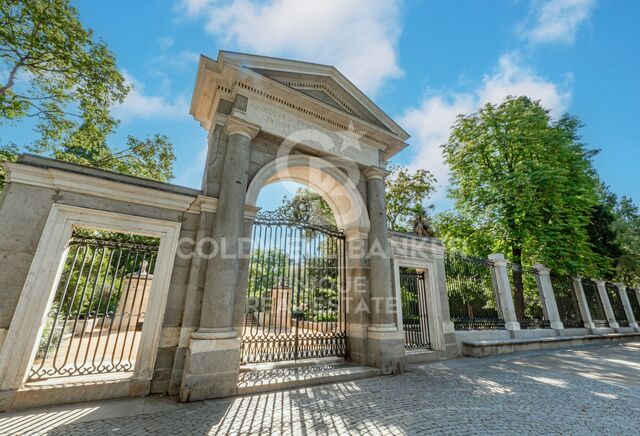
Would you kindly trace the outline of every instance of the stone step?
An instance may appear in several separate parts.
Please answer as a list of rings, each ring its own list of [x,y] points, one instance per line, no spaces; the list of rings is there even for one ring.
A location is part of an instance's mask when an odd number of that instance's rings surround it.
[[[304,387],[324,384],[335,383],[372,377],[381,376],[381,371],[375,368],[357,365],[346,362],[293,367],[285,366],[280,368],[260,369],[241,372],[238,387],[238,394],[242,395]]]
[[[463,341],[462,343],[464,356],[473,357],[484,357],[524,351],[531,351],[554,348],[565,347],[579,346],[593,343],[634,341],[640,339],[640,333],[636,332],[632,333],[616,333],[594,334],[574,336],[563,336],[509,339]]]

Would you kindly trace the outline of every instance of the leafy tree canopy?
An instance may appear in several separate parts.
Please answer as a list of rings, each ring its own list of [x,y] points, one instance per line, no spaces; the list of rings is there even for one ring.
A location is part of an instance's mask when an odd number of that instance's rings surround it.
[[[172,178],[171,166],[175,157],[171,145],[165,136],[157,135],[141,139],[129,137],[124,151],[115,152],[107,146],[106,139],[119,123],[111,114],[111,106],[122,102],[130,90],[116,64],[116,59],[104,42],[95,40],[90,29],[85,29],[79,19],[77,10],[70,5],[68,0],[7,0],[0,3],[0,70],[8,72],[0,81],[0,125],[28,118],[37,120],[35,131],[40,135],[35,142],[24,147],[29,151],[48,154],[57,159],[164,181]],[[17,150],[13,147],[4,147],[11,153],[8,157],[13,159]]]
[[[621,253],[616,262],[616,279],[625,283],[630,286],[640,287],[640,214],[637,207],[630,198],[622,197],[616,204],[614,211],[617,220],[613,224],[616,236],[616,243],[619,248]]]
[[[387,218],[388,224],[391,230],[400,231],[411,232],[414,226],[416,218],[426,219],[428,212],[424,202],[434,191],[436,180],[430,172],[424,169],[419,169],[412,173],[408,168],[401,166],[395,166],[390,168],[390,173],[386,179],[386,196]]]
[[[280,209],[284,215],[299,221],[305,221],[310,223],[336,225],[335,217],[328,203],[323,199],[321,195],[310,189],[306,188],[298,188],[292,199],[284,198]]]
[[[1,163],[7,161],[11,162],[15,161],[18,151],[18,147],[12,144],[7,145],[0,145],[0,193],[4,187],[5,175],[5,171]]]
[[[452,187],[449,194],[455,201],[456,214],[446,215],[439,219],[441,237],[451,240],[471,235],[470,240],[457,245],[467,244],[467,249],[474,249],[481,243],[494,250],[504,251],[515,264],[541,262],[559,272],[598,275],[609,268],[607,259],[594,252],[589,236],[588,227],[593,209],[598,204],[597,177],[591,163],[594,151],[589,150],[580,141],[578,129],[582,126],[577,119],[567,114],[554,121],[548,111],[538,102],[525,97],[509,97],[499,105],[487,104],[475,114],[458,116],[448,142],[443,147],[445,159],[451,170]]]

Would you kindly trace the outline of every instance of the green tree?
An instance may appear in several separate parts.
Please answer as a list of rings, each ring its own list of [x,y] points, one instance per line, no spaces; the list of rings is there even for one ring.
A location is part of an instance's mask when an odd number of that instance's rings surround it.
[[[47,154],[57,159],[138,176],[166,181],[172,178],[171,166],[175,158],[171,144],[165,136],[157,135],[141,139],[129,137],[122,151],[113,151],[105,142],[119,123],[111,114],[111,106],[123,102],[130,89],[116,65],[116,59],[104,42],[94,40],[91,29],[85,29],[79,19],[77,10],[70,5],[68,0],[7,0],[0,3],[0,70],[7,72],[6,79],[0,85],[0,125],[28,118],[37,120],[35,131],[40,135],[33,144],[25,145],[28,151]],[[10,155],[0,157],[14,159],[16,149],[12,147]]]
[[[79,20],[77,10],[69,5],[68,0],[8,0],[0,4],[0,57],[2,69],[8,71],[7,79],[0,87],[0,117],[6,120],[15,120],[26,117],[38,118],[37,129],[42,135],[37,144],[41,149],[54,149],[61,144],[87,147],[100,145],[118,123],[110,114],[110,108],[114,103],[123,101],[129,90],[122,75],[117,69],[115,58],[105,43],[94,41],[92,31],[84,28]]]
[[[18,148],[13,143],[8,145],[0,145],[0,192],[2,192],[4,187],[5,177],[5,171],[3,165],[2,167],[2,162],[13,162],[17,159]]]
[[[495,238],[491,231],[491,228],[475,222],[471,218],[461,215],[454,211],[443,211],[435,215],[434,221],[435,232],[437,236],[450,251],[456,253],[461,253],[470,256],[485,258],[492,253],[504,251],[506,248],[502,240]]]
[[[604,186],[600,187],[600,201],[593,207],[588,228],[589,240],[595,252],[603,258],[609,260],[610,269],[601,271],[604,279],[612,279],[616,276],[615,266],[623,253],[618,238],[618,233],[615,227],[618,216],[616,211],[617,201],[617,197]]]
[[[616,278],[630,286],[640,286],[640,215],[637,207],[630,198],[622,197],[617,203],[615,210],[617,218],[613,225],[614,230],[616,234],[616,242],[620,249],[621,253],[616,262]]]
[[[298,188],[292,199],[285,198],[280,209],[284,215],[297,220],[311,223],[335,225],[336,223],[335,217],[328,203],[323,199],[321,195],[307,188]]]
[[[395,166],[390,168],[390,173],[386,179],[386,195],[387,217],[388,225],[391,230],[398,231],[411,232],[414,226],[414,221],[417,217],[423,219],[428,215],[424,201],[434,192],[436,180],[428,170],[420,169],[412,173],[408,168],[401,166]]]
[[[554,121],[548,111],[538,102],[525,97],[509,97],[499,105],[487,104],[476,113],[458,117],[447,144],[443,146],[445,159],[450,167],[452,184],[450,195],[455,201],[455,208],[462,220],[476,232],[486,233],[483,238],[493,240],[493,247],[503,248],[511,261],[517,265],[541,262],[559,272],[598,274],[607,260],[594,253],[587,230],[593,208],[597,203],[597,177],[590,161],[595,152],[588,150],[580,141],[578,129],[582,126],[577,119],[566,114]],[[520,316],[524,316],[524,286],[521,273],[514,273],[514,281],[516,310]]]

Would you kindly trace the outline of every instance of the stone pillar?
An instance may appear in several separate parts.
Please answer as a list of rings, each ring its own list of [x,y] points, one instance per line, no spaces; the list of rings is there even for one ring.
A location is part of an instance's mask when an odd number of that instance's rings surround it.
[[[186,358],[180,392],[181,401],[193,401],[236,394],[240,357],[240,341],[233,326],[235,296],[239,273],[240,258],[240,240],[243,233],[245,200],[251,151],[251,143],[259,131],[259,127],[234,116],[228,116],[225,127],[228,139],[212,238],[218,249],[217,254],[208,262],[204,288],[199,328],[192,334]]]
[[[619,328],[619,325],[616,320],[609,298],[606,288],[605,281],[601,280],[594,280],[597,285],[598,292],[608,323],[610,328]]]
[[[386,171],[376,167],[369,167],[364,172],[367,182],[367,200],[370,222],[370,228],[368,241],[369,279],[369,287],[371,298],[371,324],[368,329],[368,346],[369,364],[382,369],[384,373],[394,373],[401,372],[404,367],[404,335],[400,326],[396,326],[396,315],[400,302],[396,302],[391,279],[391,263],[386,215],[385,182]]]
[[[507,269],[507,263],[503,254],[492,254],[487,257],[493,262],[492,275],[498,305],[501,309],[502,315],[505,321],[506,330],[520,330],[520,325],[517,319],[511,288],[509,281]]]
[[[368,364],[367,351],[367,334],[370,323],[370,302],[368,292],[368,272],[366,256],[368,245],[368,230],[356,228],[345,230],[346,256],[346,303],[349,355],[351,361],[364,365]]]
[[[573,278],[573,287],[582,320],[585,328],[592,329],[596,328],[593,322],[582,283],[582,278]]]
[[[269,315],[265,314],[265,321],[269,323],[269,328],[279,332],[278,330],[284,328],[287,332],[292,326],[292,298],[291,300],[292,289],[285,283],[276,286],[271,289],[271,298],[269,310]]]
[[[635,318],[631,304],[627,293],[626,286],[621,283],[615,283],[614,285],[617,287],[620,298],[624,307],[626,317],[629,322],[629,327],[638,328],[637,320]]]
[[[126,315],[130,320],[125,327],[129,330],[134,330],[141,329],[146,314],[149,297],[153,282],[153,275],[148,273],[147,269],[149,262],[145,260],[142,263],[140,271],[134,272],[127,275],[123,280],[122,289],[128,294],[128,298],[120,298],[116,311],[117,314]]]
[[[541,302],[544,314],[547,316],[552,329],[563,329],[564,327],[560,317],[555,296],[553,291],[553,287],[550,275],[550,269],[540,264],[536,264],[532,266],[537,273],[536,278],[538,290],[541,298]]]

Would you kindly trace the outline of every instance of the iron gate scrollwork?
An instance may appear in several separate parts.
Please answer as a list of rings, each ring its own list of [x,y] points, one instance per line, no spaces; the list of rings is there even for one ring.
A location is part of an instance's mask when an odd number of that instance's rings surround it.
[[[259,213],[254,222],[252,237],[252,248],[249,264],[249,275],[241,351],[242,364],[347,355],[346,333],[345,266],[345,235],[337,227],[314,214],[303,204],[293,208],[280,208],[275,211]]]

